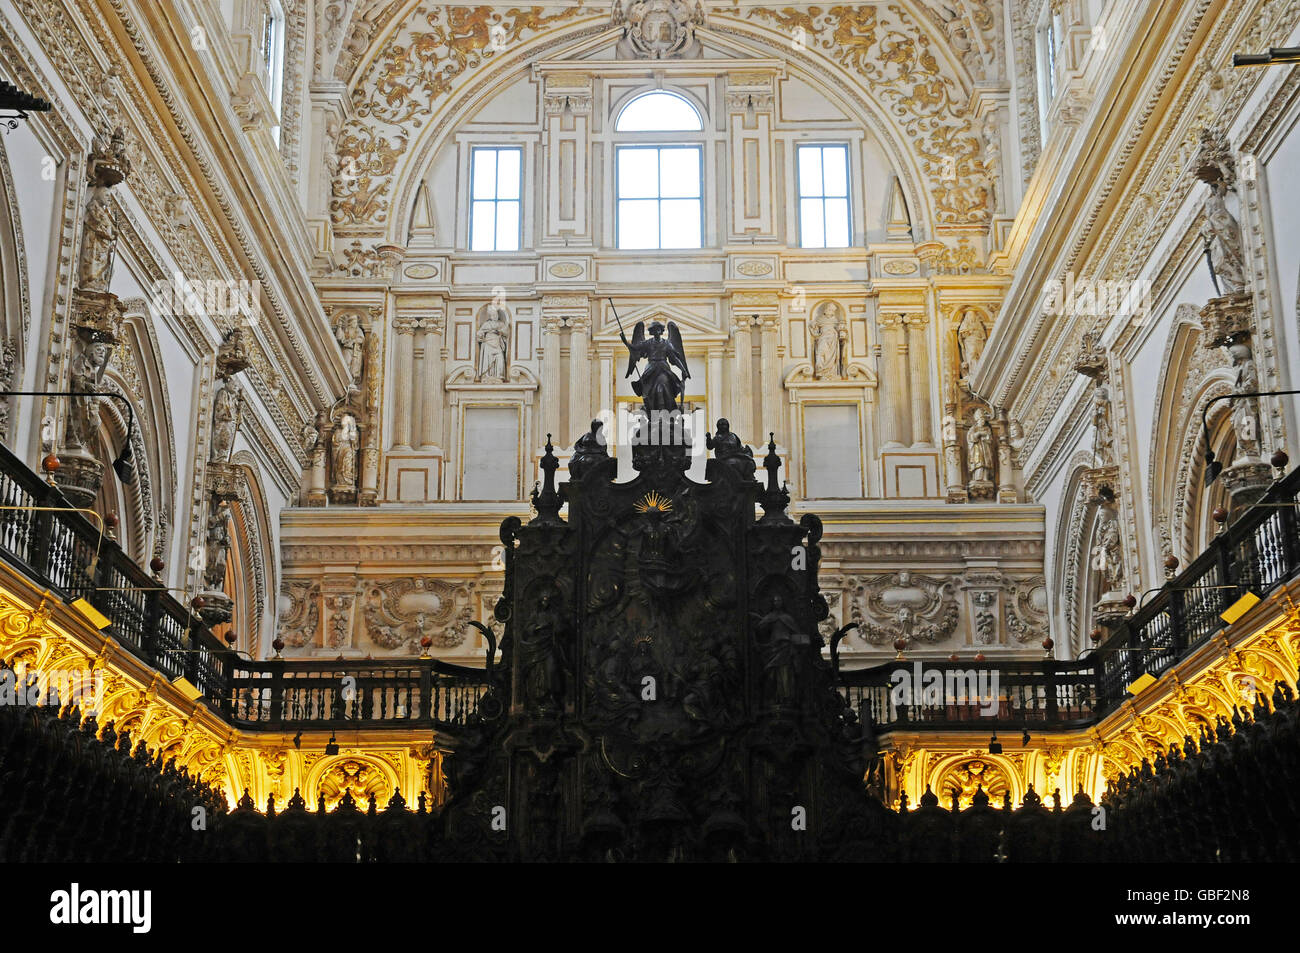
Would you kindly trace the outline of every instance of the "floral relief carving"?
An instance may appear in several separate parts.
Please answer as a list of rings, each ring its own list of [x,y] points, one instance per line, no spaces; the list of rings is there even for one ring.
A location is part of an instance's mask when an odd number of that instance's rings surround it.
[[[363,611],[366,631],[371,641],[385,649],[405,649],[415,654],[422,650],[421,640],[427,636],[434,647],[447,649],[458,646],[465,640],[468,622],[474,618],[472,583],[453,584],[436,578],[417,577],[372,584],[365,589]]]
[[[352,95],[356,117],[345,124],[338,141],[339,173],[333,184],[332,219],[338,225],[383,225],[387,219],[393,170],[411,142],[409,135],[398,134],[406,128],[418,128],[432,113],[438,99],[449,95],[457,78],[530,35],[584,13],[581,6],[564,6],[552,15],[543,14],[543,7],[513,8],[501,13],[488,6],[438,6],[420,8],[407,17],[408,26],[399,31],[372,61],[367,76],[355,85]],[[369,20],[362,16],[340,57],[340,66],[363,55],[370,37],[357,34]]]
[[[940,643],[951,637],[956,629],[960,614],[954,594],[952,581],[904,570],[899,572],[847,579],[845,584],[850,591],[850,616],[859,626],[858,634],[866,641],[874,645],[888,644],[899,638],[912,642]]]
[[[779,11],[764,7],[750,9],[747,16],[767,20],[786,29],[800,28],[808,35],[808,45],[828,52],[829,57],[860,75],[914,143],[923,172],[928,177],[936,211],[935,222],[941,225],[984,224],[992,216],[980,136],[966,107],[967,96],[958,80],[944,73],[932,48],[932,38],[901,6],[811,8],[806,13],[788,8]]]
[[[281,617],[279,636],[286,646],[299,647],[314,643],[320,620],[320,587],[318,582],[286,582],[281,592],[290,600],[290,607]]]

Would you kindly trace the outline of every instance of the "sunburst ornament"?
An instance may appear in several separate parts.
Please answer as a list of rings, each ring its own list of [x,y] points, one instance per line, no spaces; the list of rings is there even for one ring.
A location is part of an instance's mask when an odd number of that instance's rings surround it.
[[[634,506],[635,511],[639,513],[655,512],[666,513],[673,511],[673,505],[671,500],[658,494],[657,491],[650,491],[637,502]]]

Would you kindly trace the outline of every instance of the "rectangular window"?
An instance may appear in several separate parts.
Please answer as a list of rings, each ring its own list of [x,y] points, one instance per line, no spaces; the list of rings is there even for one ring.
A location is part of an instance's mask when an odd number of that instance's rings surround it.
[[[617,148],[617,246],[622,249],[685,249],[702,247],[702,149],[698,146],[631,146]]]
[[[850,222],[848,188],[848,150],[846,144],[830,145],[799,145],[797,151],[798,185],[800,216],[800,245],[805,248],[847,248],[850,244]]]
[[[284,40],[284,16],[278,3],[268,0],[262,6],[262,19],[259,41],[261,59],[265,71],[266,89],[276,120],[272,130],[277,146],[280,138],[279,120],[282,107]]]
[[[516,251],[520,248],[522,149],[518,147],[476,147],[471,150],[471,199],[470,250],[475,251]]]
[[[1056,62],[1056,40],[1054,23],[1050,15],[1044,33],[1044,41],[1045,45],[1044,54],[1046,77],[1046,98],[1049,104],[1054,99],[1056,86],[1055,66]]]

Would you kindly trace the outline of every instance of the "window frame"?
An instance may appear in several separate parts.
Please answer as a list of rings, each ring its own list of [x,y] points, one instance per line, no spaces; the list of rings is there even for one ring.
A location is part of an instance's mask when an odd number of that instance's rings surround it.
[[[614,248],[619,251],[649,251],[670,252],[697,251],[705,248],[706,217],[704,200],[705,184],[705,148],[702,142],[644,142],[615,142],[613,150],[613,168],[614,176],[613,201]],[[671,196],[668,201],[693,201],[697,203],[699,219],[699,245],[664,247],[662,243],[663,229],[663,203],[666,199],[659,193],[662,184],[656,183],[656,194],[653,199],[657,204],[658,244],[652,247],[622,247],[620,225],[623,201],[651,201],[649,197],[623,197],[621,186],[621,169],[620,154],[626,150],[656,151],[657,167],[661,167],[660,153],[665,149],[694,150],[698,160],[697,195],[693,197]],[[635,134],[661,135],[661,133],[648,132]]]
[[[701,133],[705,132],[704,116],[700,109],[690,98],[675,90],[655,88],[640,91],[629,97],[620,105],[614,117],[612,131],[617,135],[660,134],[676,134]],[[694,129],[658,129],[644,130],[620,129],[619,126],[625,113],[637,102],[655,95],[668,96],[678,100],[687,106],[695,116],[698,124]]]
[[[523,249],[524,223],[524,191],[526,154],[522,144],[485,143],[469,143],[467,153],[467,188],[466,250],[475,254],[519,254]],[[497,196],[500,177],[498,172],[494,175],[493,190],[494,196],[490,199],[475,198],[475,158],[477,152],[493,152],[498,154],[496,167],[499,171],[499,152],[514,151],[518,156],[519,177],[517,198],[504,199]],[[479,203],[491,203],[493,207],[493,240],[491,248],[476,248],[474,238],[475,206]],[[499,218],[498,207],[504,203],[512,203],[517,207],[515,245],[511,248],[499,248],[498,222]]]
[[[852,154],[849,141],[827,141],[796,142],[794,152],[794,187],[796,214],[796,243],[798,248],[812,250],[842,250],[854,247],[854,225],[852,179]],[[845,192],[843,197],[846,213],[846,245],[830,245],[825,243],[825,204],[828,197],[825,193],[824,161],[822,179],[822,194],[805,196],[802,192],[800,157],[801,151],[806,148],[826,149],[837,148],[843,150],[845,175]],[[804,229],[803,202],[804,198],[821,200],[823,212],[823,244],[811,246],[804,243]],[[840,196],[828,196],[833,199],[840,199]]]
[[[272,131],[278,145],[283,107],[287,19],[282,4],[277,0],[258,0],[263,20],[258,29],[257,42],[259,64],[265,71],[266,94],[275,118]],[[262,45],[267,39],[268,26],[270,31],[269,50]]]

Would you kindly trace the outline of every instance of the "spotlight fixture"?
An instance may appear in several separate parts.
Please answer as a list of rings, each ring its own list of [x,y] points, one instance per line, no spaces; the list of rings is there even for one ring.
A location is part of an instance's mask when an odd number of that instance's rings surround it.
[[[1140,676],[1127,686],[1127,692],[1131,695],[1135,697],[1152,685],[1157,681],[1155,676],[1148,672],[1143,672]]]
[[[1234,623],[1244,614],[1261,601],[1260,597],[1252,591],[1248,591],[1221,613],[1220,617],[1230,625]]]
[[[70,606],[76,610],[98,630],[103,630],[111,624],[111,620],[90,603],[85,597],[80,597],[70,603]]]
[[[1022,737],[1022,746],[1027,746],[1032,738],[1026,727],[1023,732]]]
[[[303,735],[303,731],[300,729],[296,735],[292,739],[295,749],[300,749]]]
[[[125,485],[132,485],[136,478],[131,445],[128,438],[123,444],[122,449],[112,463],[112,467],[120,482]]]
[[[331,737],[324,747],[324,753],[328,756],[333,756],[338,754],[340,749],[334,732],[332,732]]]
[[[182,675],[172,679],[172,684],[190,701],[196,701],[202,697],[203,693],[198,687],[188,680],[185,676]]]
[[[988,747],[988,753],[993,754],[1001,754],[1003,750],[1002,745],[997,738],[996,732],[994,732],[991,737]]]

